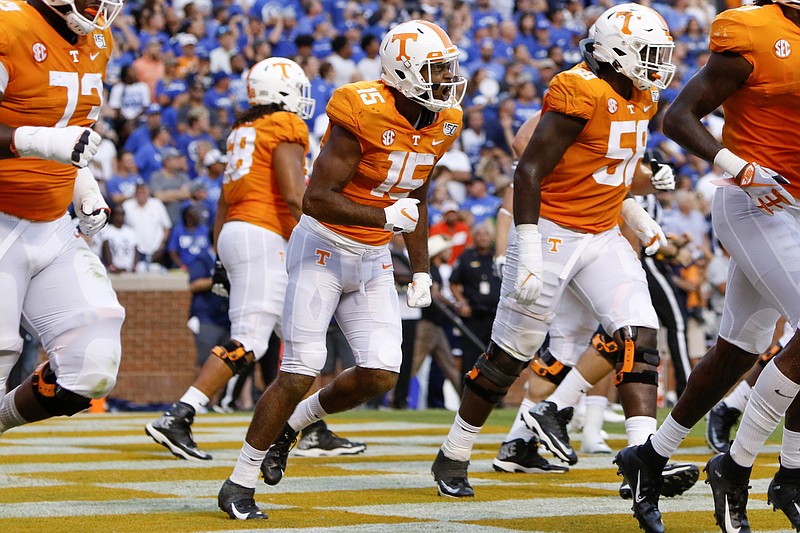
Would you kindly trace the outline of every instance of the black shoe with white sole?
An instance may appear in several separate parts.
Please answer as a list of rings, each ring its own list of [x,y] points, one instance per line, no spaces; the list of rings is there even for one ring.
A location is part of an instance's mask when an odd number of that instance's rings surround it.
[[[574,408],[568,407],[558,411],[556,404],[548,401],[542,401],[529,411],[523,411],[522,416],[526,426],[538,436],[539,440],[554,456],[571,465],[576,464],[579,458],[570,444],[567,426],[572,418]]]
[[[255,502],[254,497],[255,489],[241,486],[228,479],[223,485],[218,495],[218,505],[221,510],[228,514],[231,519],[240,520],[267,519],[268,515],[262,512]]]
[[[633,502],[632,511],[640,526],[647,533],[664,533],[664,526],[658,505],[661,488],[663,482],[661,468],[648,466],[637,454],[637,447],[628,447],[619,452],[613,462],[619,467],[618,475],[622,475],[629,484],[629,488]],[[619,492],[622,496],[622,487]]]
[[[728,454],[720,454],[710,459],[704,470],[707,474],[706,483],[711,485],[715,509],[714,514],[717,524],[723,532],[732,533],[751,533],[746,511],[748,499],[749,484],[735,479],[725,470],[725,460]]]
[[[199,449],[193,439],[191,427],[195,413],[194,408],[190,405],[180,401],[173,404],[163,415],[153,422],[146,425],[145,431],[153,440],[167,448],[172,454],[181,459],[188,459],[211,460],[211,455]]]
[[[474,492],[468,480],[467,473],[469,465],[469,461],[460,461],[451,459],[445,456],[441,448],[431,468],[432,475],[437,484],[438,492],[440,496],[455,498],[474,497]]]
[[[502,443],[497,455],[493,462],[493,469],[499,472],[520,473],[540,473],[559,474],[568,472],[570,468],[559,465],[555,465],[550,463],[538,453],[538,444],[535,438],[531,438],[527,443],[521,438],[510,441]]]

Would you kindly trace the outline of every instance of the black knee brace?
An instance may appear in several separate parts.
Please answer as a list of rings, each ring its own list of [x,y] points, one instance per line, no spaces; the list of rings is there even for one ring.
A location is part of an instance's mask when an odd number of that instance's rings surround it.
[[[236,375],[246,370],[249,364],[255,360],[254,351],[246,351],[241,343],[231,338],[230,340],[211,349],[211,353],[222,360],[230,369]]]
[[[590,342],[594,349],[612,365],[615,365],[618,359],[619,347],[614,339],[603,331],[599,331],[595,333]]]
[[[538,351],[538,357],[542,363],[535,359],[532,361],[530,367],[536,374],[548,380],[555,385],[559,385],[572,368],[561,363],[551,354],[548,348],[544,348]]]
[[[59,416],[63,415],[70,416],[89,408],[91,399],[68,390],[57,384],[55,374],[50,367],[49,360],[39,365],[35,370],[32,379],[32,387],[35,399],[45,411],[54,416]]]
[[[636,339],[638,335],[638,328],[634,326],[626,326],[618,330],[622,345],[618,352],[618,361],[621,365],[614,378],[614,383],[618,386],[624,383],[642,383],[657,386],[658,379],[658,375],[657,371],[651,370],[646,370],[637,372],[633,372],[634,362],[642,362],[657,368],[659,363],[660,359],[657,349],[636,346]]]
[[[505,395],[508,389],[528,364],[513,357],[508,354],[491,341],[485,353],[476,361],[475,365],[465,376],[465,386],[469,388],[477,395],[489,403],[494,404],[501,400]]]

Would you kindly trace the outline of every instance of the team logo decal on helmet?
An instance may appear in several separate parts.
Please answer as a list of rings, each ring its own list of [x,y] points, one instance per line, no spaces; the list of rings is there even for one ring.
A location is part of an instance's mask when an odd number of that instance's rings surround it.
[[[313,115],[315,107],[315,101],[311,96],[311,85],[303,69],[294,61],[284,58],[273,57],[256,63],[251,69],[247,78],[248,99],[249,105],[268,105],[273,104],[282,105],[284,110],[295,113],[303,119],[310,119]]]
[[[400,24],[386,34],[380,46],[380,53],[382,69],[382,79],[387,85],[396,89],[405,96],[432,111],[437,112],[458,106],[464,97],[467,80],[459,75],[458,59],[459,51],[442,28],[427,21],[415,20]]]
[[[601,15],[589,31],[589,37],[594,40],[592,54],[598,62],[608,63],[618,72],[631,79],[639,90],[654,88],[662,90],[669,86],[676,68],[671,62],[674,43],[666,23],[661,15],[651,8],[637,4],[627,3],[610,8]]]

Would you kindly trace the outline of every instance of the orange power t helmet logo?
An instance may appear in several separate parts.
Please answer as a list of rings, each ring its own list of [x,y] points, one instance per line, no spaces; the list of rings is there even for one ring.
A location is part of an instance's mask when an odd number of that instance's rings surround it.
[[[622,11],[617,13],[616,12],[616,17],[623,17],[624,19],[623,25],[621,29],[622,33],[628,35],[633,34],[629,28],[629,23],[634,14],[629,11]]]
[[[413,33],[397,33],[392,38],[392,42],[399,41],[399,52],[395,60],[401,61],[408,60],[409,58],[406,52],[406,44],[408,40],[416,42],[419,34]]]
[[[282,75],[283,78],[287,79],[289,78],[289,74],[287,71],[287,67],[288,69],[291,65],[289,63],[285,63],[274,62],[272,65],[281,69]]]

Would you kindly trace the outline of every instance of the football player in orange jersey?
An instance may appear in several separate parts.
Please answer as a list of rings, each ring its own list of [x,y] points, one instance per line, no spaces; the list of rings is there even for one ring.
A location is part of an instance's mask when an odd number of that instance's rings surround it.
[[[233,519],[266,519],[254,501],[255,485],[260,469],[267,484],[276,485],[284,475],[288,453],[299,431],[328,414],[348,410],[394,387],[401,364],[401,321],[388,244],[395,231],[403,234],[414,273],[407,295],[408,306],[423,307],[431,304],[427,235],[428,226],[426,200],[430,176],[436,163],[455,141],[462,124],[461,101],[467,81],[458,75],[458,49],[442,29],[426,21],[412,21],[400,24],[387,33],[379,48],[383,73],[380,80],[346,84],[335,91],[326,109],[330,122],[303,200],[303,216],[293,232],[286,252],[289,281],[283,316],[285,350],[279,375],[260,398],[235,469],[220,491],[217,504]],[[338,375],[334,381],[301,402],[326,360],[325,335],[333,315],[353,349],[356,365]]]
[[[251,67],[247,80],[250,108],[237,119],[227,141],[228,157],[214,230],[218,258],[214,274],[215,292],[230,298],[231,339],[215,347],[191,387],[157,420],[146,425],[146,433],[180,458],[210,460],[211,455],[198,448],[192,437],[191,427],[196,412],[207,405],[211,397],[221,390],[232,376],[246,369],[249,363],[264,356],[272,330],[280,331],[281,316],[288,279],[285,264],[287,240],[300,217],[305,177],[304,165],[308,147],[308,130],[304,120],[312,116],[315,101],[309,97],[310,84],[301,67],[291,60],[282,58],[268,58]],[[229,279],[228,287],[219,287],[224,284],[225,271]]]
[[[121,1],[94,1],[32,0],[28,2],[0,1],[0,224],[0,290],[6,299],[0,309],[0,433],[19,425],[61,415],[71,415],[89,407],[90,399],[105,397],[114,387],[121,357],[120,330],[125,316],[100,261],[78,234],[66,210],[72,201],[79,221],[78,232],[91,237],[107,223],[109,210],[87,165],[97,152],[101,137],[91,130],[103,103],[103,79],[113,43],[109,27],[123,5]],[[23,342],[18,333],[20,321],[41,340],[49,358],[23,383],[8,393],[5,382],[19,355]]]
[[[723,169],[728,176],[726,185],[717,189],[712,206],[712,222],[718,238],[732,256],[718,341],[692,372],[685,391],[663,425],[646,445],[621,451],[618,461],[628,479],[641,478],[641,493],[649,493],[661,467],[693,427],[757,360],[770,343],[776,321],[781,314],[796,331],[800,317],[800,233],[795,198],[800,197],[800,163],[796,141],[800,120],[800,1],[780,0],[721,12],[710,27],[710,57],[707,65],[692,78],[667,111],[664,124],[665,133],[691,151]],[[769,501],[786,514],[795,529],[800,530],[800,418],[796,408],[786,412],[800,390],[800,341],[796,334],[766,366],[754,386],[735,439],[728,453],[714,457],[706,468],[714,497],[716,521],[723,531],[750,532],[746,511],[749,478],[755,456],[786,413],[779,469],[767,491]],[[721,145],[706,129],[699,120],[722,104],[725,118]]]
[[[664,21],[654,10],[635,4],[621,4],[602,13],[582,44],[585,62],[555,76],[545,96],[541,119],[519,162],[514,175],[514,210],[517,238],[508,248],[502,294],[489,348],[468,375],[458,415],[431,469],[440,495],[457,498],[475,495],[466,475],[474,439],[493,408],[542,345],[557,307],[568,301],[588,309],[622,348],[612,356],[619,393],[626,411],[626,429],[631,440],[642,442],[655,430],[657,367],[656,332],[658,325],[639,258],[616,224],[620,215],[652,254],[666,241],[660,228],[629,195],[631,181],[645,151],[648,121],[656,112],[659,91],[668,85],[675,68],[670,61],[674,44]],[[560,403],[542,402],[535,411],[554,421],[588,389],[592,378],[572,369],[562,383],[574,382],[577,397]],[[553,437],[549,449],[559,448],[568,457],[570,449]],[[555,436],[546,428],[536,427],[540,436]],[[540,419],[531,417],[525,420],[532,427]]]

